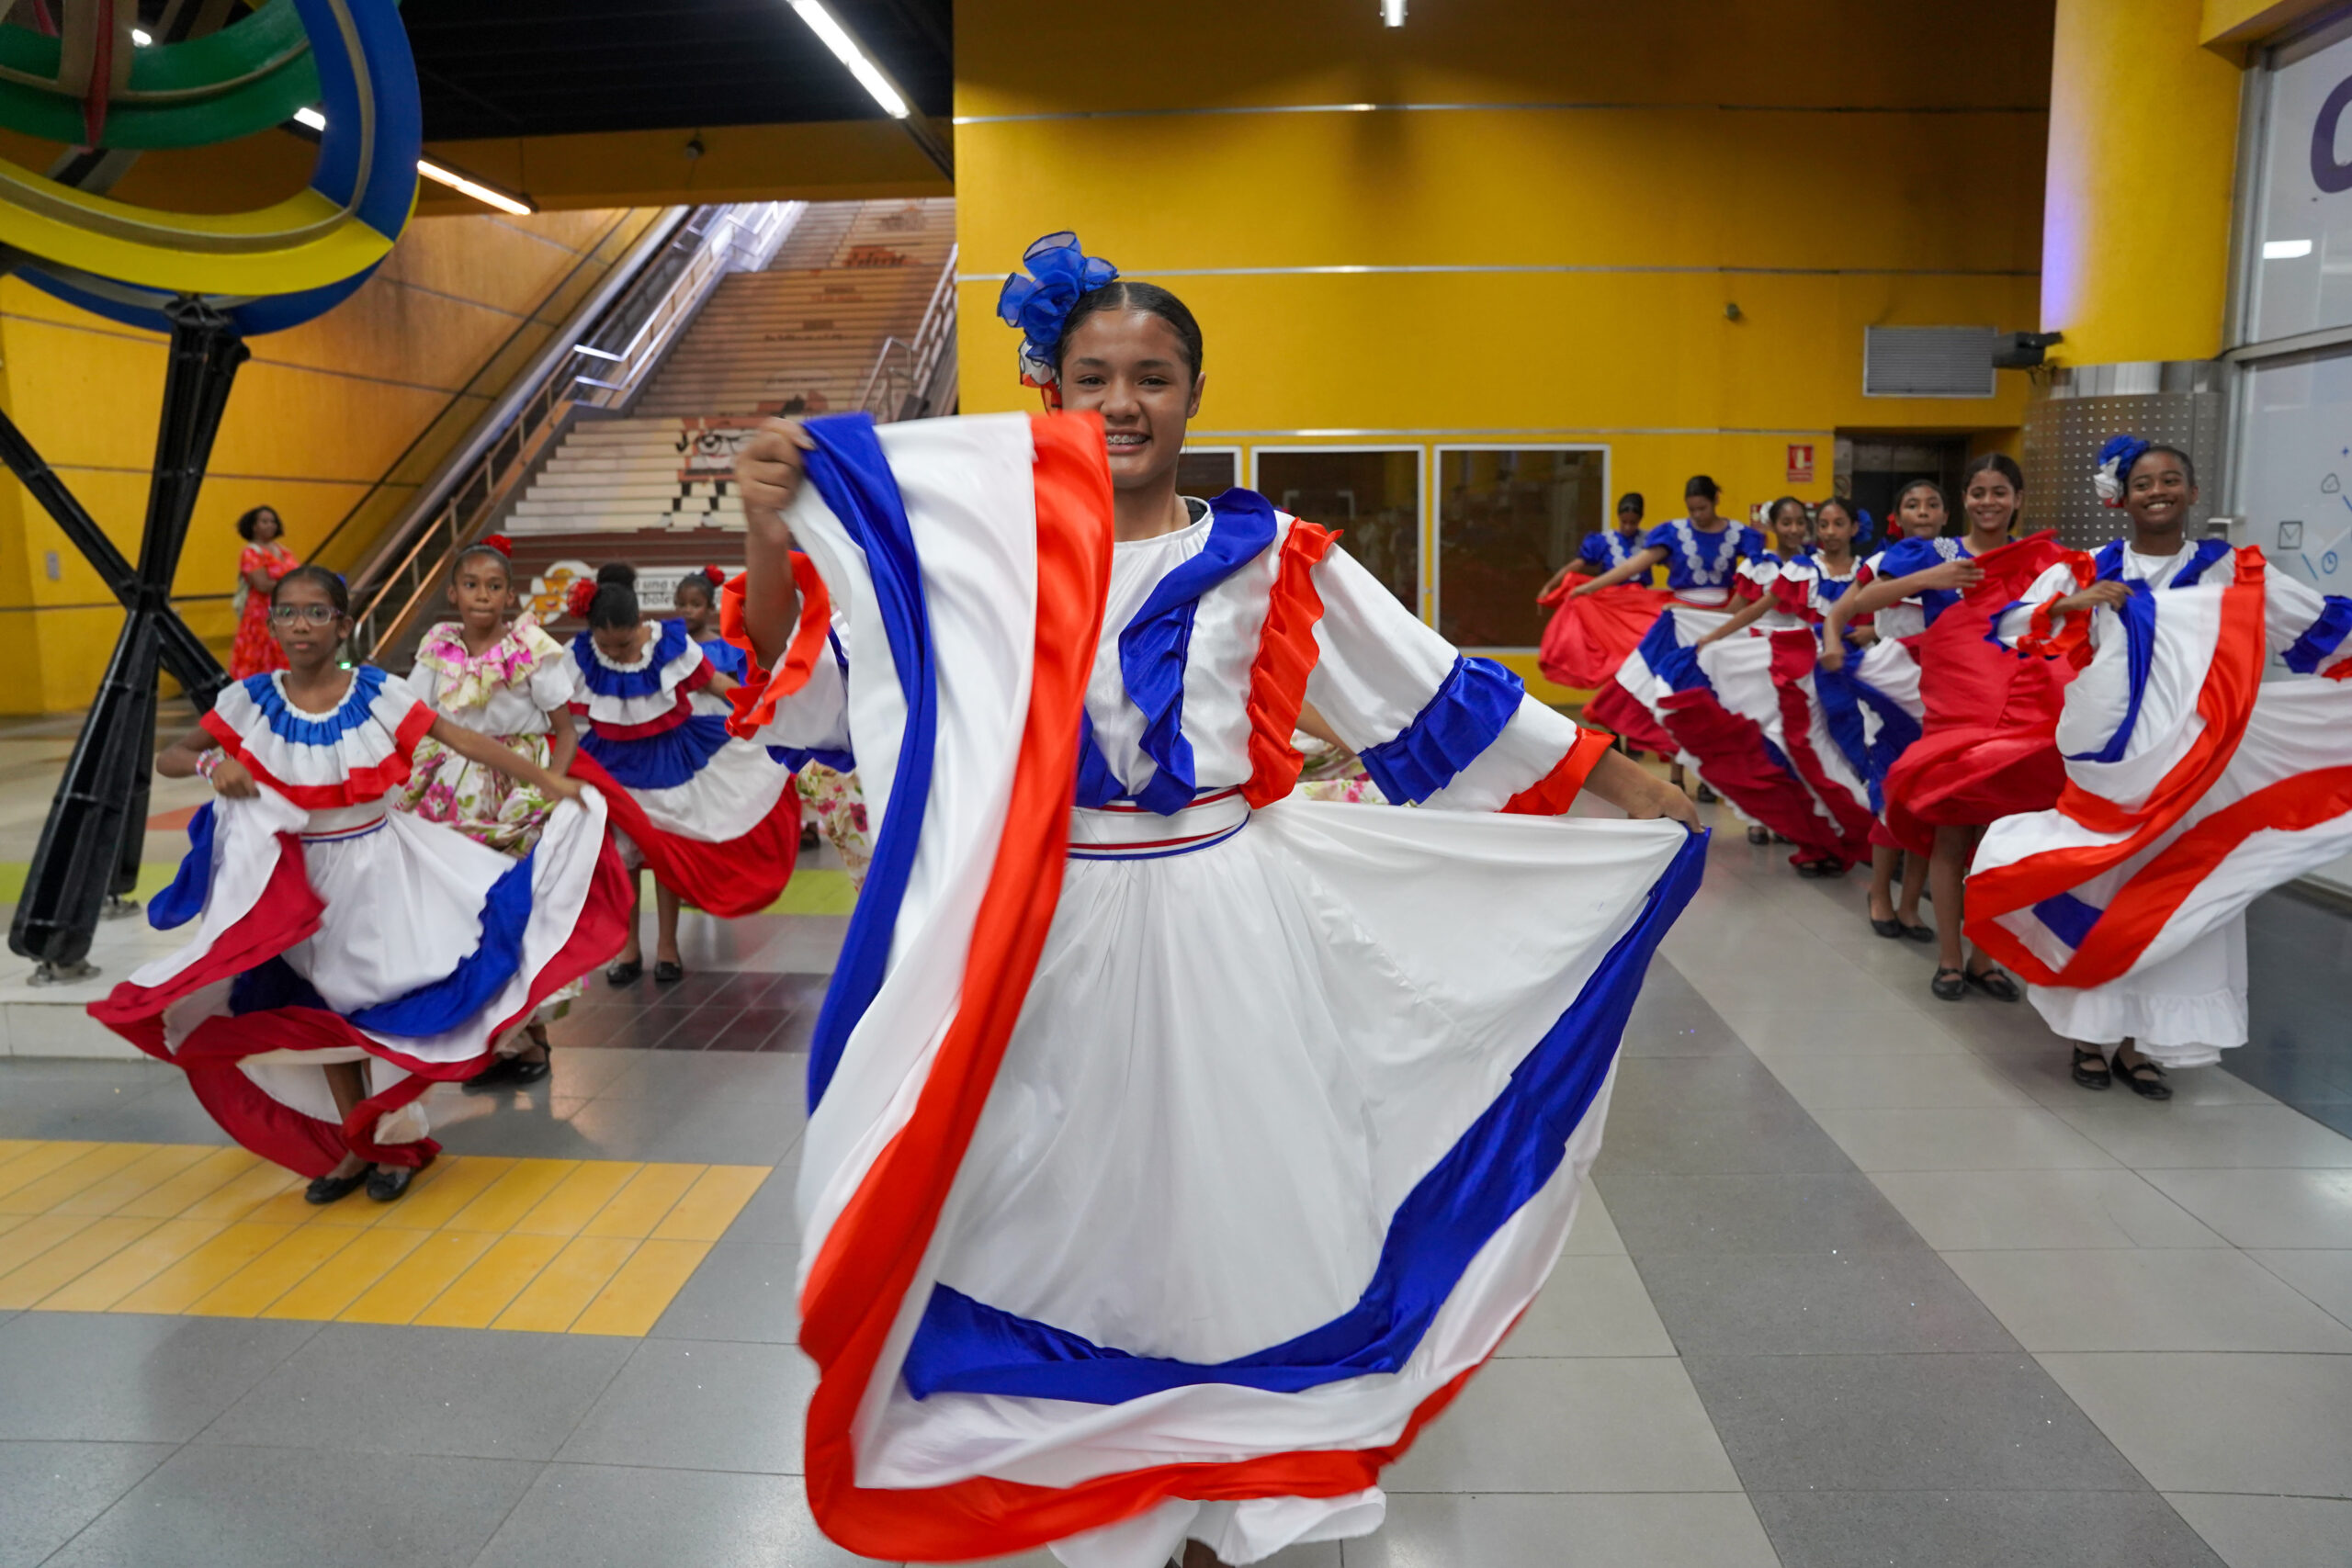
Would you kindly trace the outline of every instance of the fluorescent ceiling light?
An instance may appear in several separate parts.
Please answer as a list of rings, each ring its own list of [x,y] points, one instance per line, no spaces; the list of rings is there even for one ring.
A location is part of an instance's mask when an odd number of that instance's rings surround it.
[[[904,98],[842,27],[819,0],[790,0],[795,11],[848,69],[884,110],[894,118],[907,118],[910,111]],[[1400,6],[1402,0],[1389,0]]]
[[[529,204],[427,159],[420,158],[416,164],[419,175],[458,191],[503,212],[518,216],[531,215],[535,209]]]
[[[2308,239],[2268,241],[2263,246],[2264,260],[2294,259],[2309,256],[2313,249],[2313,242]]]
[[[416,164],[418,175],[458,191],[499,210],[516,216],[530,215],[537,210],[530,204],[432,160],[421,157]],[[307,107],[295,110],[293,120],[310,130],[322,133],[326,127],[325,118],[316,107]]]
[[[153,42],[153,35],[141,28],[134,28],[130,30],[130,38],[136,47],[147,47]]]
[[[1407,0],[1382,0],[1381,7],[1384,25],[1390,28],[1401,28],[1406,20]]]

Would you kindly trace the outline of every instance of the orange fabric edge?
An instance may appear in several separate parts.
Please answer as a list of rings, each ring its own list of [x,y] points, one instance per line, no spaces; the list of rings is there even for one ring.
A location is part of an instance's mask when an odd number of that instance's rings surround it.
[[[1243,798],[1253,807],[1262,807],[1289,795],[1295,786],[1305,758],[1291,742],[1305,699],[1306,686],[1320,655],[1313,635],[1324,609],[1312,572],[1338,538],[1340,534],[1295,518],[1283,546],[1258,651],[1251,669],[1246,706],[1251,728],[1247,747],[1253,772],[1242,786]]]
[[[1542,779],[1510,797],[1499,809],[1504,814],[1555,816],[1566,813],[1591,772],[1614,741],[1609,733],[1577,726],[1577,737],[1559,761]]]
[[[720,632],[722,638],[745,652],[751,675],[729,694],[734,711],[727,722],[730,733],[746,739],[773,720],[779,702],[805,686],[825,645],[831,620],[830,594],[811,558],[803,551],[789,552],[790,566],[800,604],[799,618],[781,665],[772,673],[762,667],[744,624],[744,604],[748,572],[736,574],[722,586],[719,594]]]

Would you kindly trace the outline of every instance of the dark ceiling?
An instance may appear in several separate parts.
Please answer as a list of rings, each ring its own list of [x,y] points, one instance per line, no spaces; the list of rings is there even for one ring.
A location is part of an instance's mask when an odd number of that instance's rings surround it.
[[[877,118],[882,111],[785,0],[403,0],[401,8],[416,58],[426,139],[439,141]],[[952,97],[952,0],[826,0],[829,9],[928,116],[946,117]]]

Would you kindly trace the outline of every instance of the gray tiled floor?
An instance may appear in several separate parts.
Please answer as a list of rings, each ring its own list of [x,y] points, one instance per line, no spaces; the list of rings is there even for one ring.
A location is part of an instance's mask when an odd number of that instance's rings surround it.
[[[1669,941],[1630,1024],[1603,1156],[1558,1272],[1487,1372],[1388,1474],[1390,1519],[1374,1538],[1284,1552],[1274,1568],[1862,1568],[1866,1564],[2344,1568],[2352,1534],[2352,1142],[2221,1072],[2182,1073],[2171,1105],[2084,1094],[2030,1009],[1928,998],[1929,949],[1878,942],[1859,923],[1859,885],[1798,883],[1770,852],[1719,840],[1706,889]],[[124,1315],[0,1315],[0,1564],[480,1564],[493,1568],[855,1563],[814,1529],[797,1472],[810,1370],[791,1342],[797,1231],[792,1199],[805,1059],[793,1052],[564,1049],[552,1085],[519,1095],[433,1097],[439,1135],[459,1151],[775,1163],[777,1167],[644,1340]],[[0,1134],[219,1141],[167,1068],[0,1063]],[[696,935],[698,966],[754,972],[661,1004],[682,1018],[780,1001],[773,974],[821,972],[841,922],[763,919]]]

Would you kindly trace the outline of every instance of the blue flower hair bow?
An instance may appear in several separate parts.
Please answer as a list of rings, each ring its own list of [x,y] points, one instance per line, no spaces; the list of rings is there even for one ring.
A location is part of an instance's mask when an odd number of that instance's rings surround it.
[[[2128,434],[2112,436],[2104,446],[2099,453],[2093,478],[2095,490],[2106,505],[2111,508],[2120,508],[2132,468],[2154,445],[2146,440]]]
[[[1863,553],[1874,540],[1876,525],[1875,520],[1866,509],[1856,509],[1852,513],[1855,524],[1855,536],[1849,547],[1852,553],[1858,556]]]
[[[1024,385],[1043,387],[1056,381],[1055,355],[1068,316],[1080,297],[1116,279],[1119,270],[1107,260],[1085,255],[1074,232],[1063,231],[1044,236],[1028,246],[1022,260],[1030,276],[1016,273],[1006,277],[997,307],[1001,321],[1023,332],[1018,357]]]

